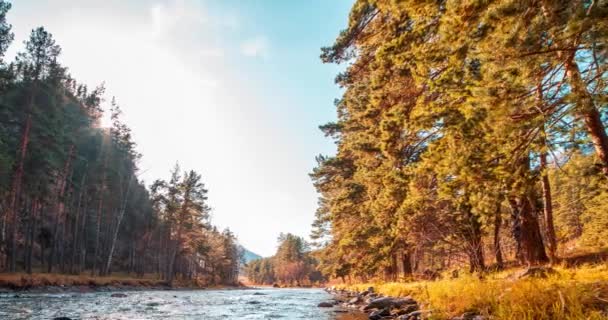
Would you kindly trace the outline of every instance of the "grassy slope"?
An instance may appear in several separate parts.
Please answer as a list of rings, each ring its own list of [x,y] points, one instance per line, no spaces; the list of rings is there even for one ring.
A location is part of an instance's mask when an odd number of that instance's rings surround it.
[[[514,269],[488,275],[482,280],[475,276],[465,275],[455,279],[447,279],[435,281],[423,281],[404,283],[372,283],[342,286],[352,290],[362,291],[371,285],[380,293],[391,296],[412,296],[422,303],[422,310],[432,310],[432,319],[444,319],[462,314],[467,311],[475,311],[495,319],[538,319],[608,319],[608,263],[594,266],[584,266],[576,268],[555,267],[557,274],[544,278],[517,279],[511,276],[518,270]]]

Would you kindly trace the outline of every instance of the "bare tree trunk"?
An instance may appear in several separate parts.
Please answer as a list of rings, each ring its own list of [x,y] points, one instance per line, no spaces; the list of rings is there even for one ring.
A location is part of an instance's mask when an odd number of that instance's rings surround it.
[[[557,258],[556,256],[557,244],[553,218],[552,196],[550,183],[547,171],[547,154],[545,151],[541,151],[540,156],[540,161],[541,179],[543,196],[544,204],[544,213],[546,232],[546,236],[548,244],[550,262],[555,263]],[[544,137],[542,140],[544,141]]]
[[[520,197],[509,199],[513,212],[513,234],[517,244],[517,257],[521,264],[535,265],[545,263],[549,260],[546,254],[540,231],[540,227],[536,216],[533,212],[533,207],[528,196],[524,195]]]
[[[86,228],[88,217],[88,194],[85,189],[83,210],[82,211],[82,223],[80,227],[81,229],[80,235],[81,240],[79,242],[79,257],[77,274],[80,274],[82,270],[86,270],[86,253],[87,245]]]
[[[32,231],[33,225],[33,217],[35,209],[35,200],[31,200],[30,202],[27,222],[27,226],[24,233],[24,237],[25,239],[23,256],[24,266],[27,273],[32,273],[27,271],[31,269],[31,262],[29,259],[30,255],[33,245],[30,239],[30,235]]]
[[[10,195],[10,199],[7,216],[10,223],[9,240],[9,261],[8,263],[10,272],[16,272],[17,248],[18,216],[18,206],[21,196],[21,189],[24,172],[24,165],[30,138],[30,134],[32,123],[32,116],[28,111],[21,139],[17,165],[14,172]]]
[[[500,239],[500,231],[502,226],[501,205],[501,201],[498,202],[495,213],[494,222],[494,242],[493,240],[495,258],[497,267],[501,270],[504,266],[504,264]]]
[[[71,167],[71,163],[74,157],[75,148],[75,144],[71,144],[69,152],[61,176],[57,190],[56,200],[55,219],[55,224],[51,247],[47,272],[51,274],[54,263],[55,256],[58,249],[59,243],[58,237],[60,229],[61,221],[63,217],[65,209],[65,199],[64,199],[66,187],[68,180],[69,171]]]
[[[93,265],[91,273],[94,276],[97,270],[99,258],[100,250],[100,241],[101,223],[104,195],[106,180],[106,174],[107,164],[109,160],[109,156],[107,154],[102,167],[102,177],[100,183],[99,194],[99,198],[97,210],[97,216],[95,237]],[[102,142],[102,149],[104,144]]]
[[[408,251],[404,251],[403,250],[401,259],[402,261],[403,269],[403,273],[404,277],[410,277],[412,274],[413,270],[412,269],[411,256]]]
[[[169,260],[169,264],[167,270],[167,281],[171,284],[173,280],[174,276],[174,269],[176,262],[181,243],[182,233],[182,227],[181,222],[180,224],[178,220],[178,226],[177,237],[175,245],[171,253],[171,256]]]
[[[82,201],[86,181],[87,173],[87,167],[85,164],[85,169],[81,180],[79,194],[77,204],[75,210],[76,213],[75,218],[73,230],[73,239],[71,256],[69,268],[69,273],[74,273],[74,267],[76,260],[78,250],[79,236],[80,220]]]
[[[126,193],[123,200],[122,206],[119,213],[118,218],[112,239],[105,267],[105,274],[109,274],[116,242],[121,223],[125,213],[128,200],[131,188],[132,180],[134,175],[131,175],[128,181]]]
[[[101,220],[103,204],[103,182],[101,188],[99,192],[99,197],[97,211],[96,229],[95,236],[94,252],[93,263],[91,274],[93,276],[96,274],[98,262],[99,252],[100,235],[101,227]]]
[[[469,221],[467,233],[467,241],[469,261],[469,270],[471,273],[476,272],[480,272],[485,270],[485,264],[484,257],[482,240],[481,235],[481,224],[478,220],[476,216],[469,212]]]

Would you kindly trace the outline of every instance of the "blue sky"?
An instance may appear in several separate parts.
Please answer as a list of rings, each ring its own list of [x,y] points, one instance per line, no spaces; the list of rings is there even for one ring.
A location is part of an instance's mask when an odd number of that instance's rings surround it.
[[[75,78],[91,86],[106,82],[108,102],[114,95],[125,112],[125,121],[132,127],[139,151],[144,155],[140,166],[148,183],[157,178],[166,178],[176,160],[185,169],[194,169],[202,173],[210,192],[210,204],[213,208],[213,222],[221,227],[230,227],[246,247],[263,255],[273,255],[279,232],[290,232],[303,236],[308,235],[316,206],[317,196],[307,175],[314,165],[314,155],[334,153],[334,144],[324,137],[317,126],[335,118],[333,100],[341,95],[333,80],[341,67],[322,64],[319,59],[320,47],[332,44],[339,31],[345,27],[352,0],[155,0],[145,1],[93,0],[15,0],[8,18],[17,36],[9,55],[19,50],[32,28],[42,25],[52,33],[63,49],[62,62],[68,67]]]

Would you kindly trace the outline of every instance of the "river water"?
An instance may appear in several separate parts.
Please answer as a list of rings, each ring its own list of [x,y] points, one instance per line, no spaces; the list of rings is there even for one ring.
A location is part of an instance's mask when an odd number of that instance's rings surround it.
[[[19,294],[17,298],[14,294],[0,294],[0,319],[52,319],[56,317],[68,317],[72,319],[114,319],[118,320],[151,319],[203,319],[207,320],[224,319],[296,319],[345,320],[358,319],[358,316],[334,312],[333,308],[318,308],[317,304],[332,297],[321,289],[281,289],[261,288],[259,289],[234,290],[168,291],[143,291],[123,292],[127,297],[111,297],[112,292],[41,294]]]

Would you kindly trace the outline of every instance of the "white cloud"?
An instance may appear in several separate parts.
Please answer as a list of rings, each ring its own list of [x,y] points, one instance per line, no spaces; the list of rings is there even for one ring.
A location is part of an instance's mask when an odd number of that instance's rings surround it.
[[[225,52],[224,51],[223,49],[219,48],[201,48],[199,51],[199,55],[202,57],[207,57],[220,58],[224,57]]]
[[[260,57],[264,58],[268,56],[269,50],[269,44],[267,38],[263,36],[257,36],[243,42],[241,45],[241,53],[246,56],[251,57]]]
[[[161,3],[157,3],[150,8],[150,14],[154,32],[158,35],[163,35],[169,33],[182,26],[195,27],[199,27],[196,29],[202,29],[203,26],[209,22],[209,20],[203,7],[191,0],[179,0],[177,1],[172,1],[167,4]]]

